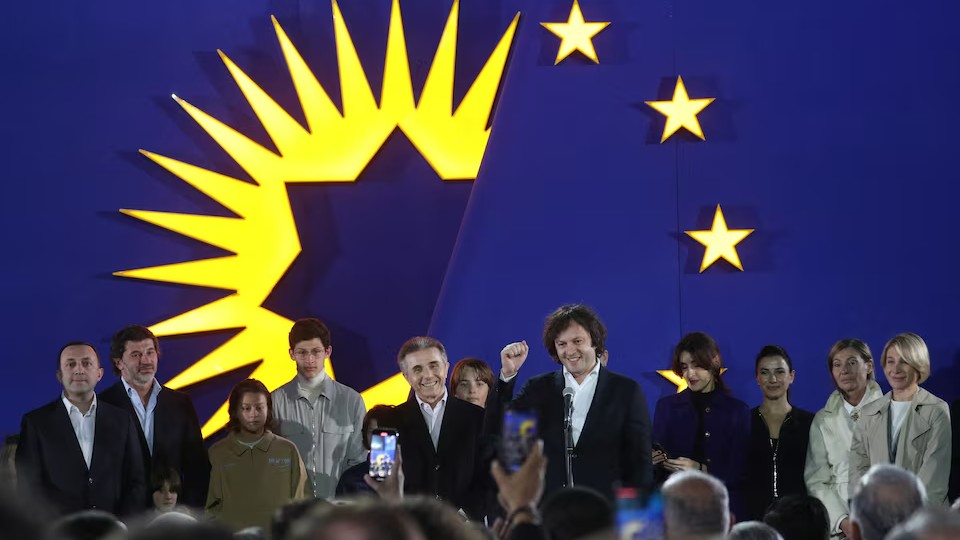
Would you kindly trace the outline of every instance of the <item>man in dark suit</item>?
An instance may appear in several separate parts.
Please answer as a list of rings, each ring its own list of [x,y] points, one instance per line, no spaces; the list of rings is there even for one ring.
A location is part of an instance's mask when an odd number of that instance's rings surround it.
[[[547,494],[566,485],[566,442],[564,436],[564,388],[573,390],[572,405],[572,471],[575,485],[592,488],[612,499],[615,485],[647,489],[652,481],[652,463],[646,456],[651,450],[650,418],[644,394],[636,381],[606,369],[599,360],[605,353],[606,328],[591,308],[581,305],[567,305],[559,308],[546,319],[543,341],[549,353],[563,368],[559,371],[539,375],[529,379],[514,399],[513,394],[517,373],[527,357],[529,349],[525,341],[508,344],[501,352],[502,367],[499,379],[489,394],[486,408],[488,432],[497,433],[502,422],[504,409],[531,410],[537,414],[538,429],[548,461],[545,490]]]
[[[444,347],[438,340],[428,337],[414,337],[403,344],[398,355],[398,364],[403,375],[413,390],[413,394],[396,409],[397,428],[402,449],[405,494],[425,494],[443,499],[475,519],[483,516],[489,466],[489,460],[481,446],[481,438],[484,414],[483,408],[450,396],[445,386],[449,365]]]
[[[160,354],[158,340],[150,330],[143,326],[131,325],[117,332],[112,338],[110,350],[113,370],[121,379],[99,395],[102,400],[122,409],[134,418],[145,469],[144,482],[149,487],[151,471],[173,469],[181,475],[181,490],[178,503],[196,508],[204,508],[210,476],[210,465],[197,416],[191,399],[185,394],[161,385],[155,378]],[[147,493],[148,505],[152,495]]]
[[[73,342],[64,346],[59,354],[56,375],[63,387],[62,395],[51,403],[24,415],[16,457],[18,484],[27,494],[42,496],[64,514],[90,509],[99,509],[119,515],[133,515],[145,508],[145,491],[143,466],[133,420],[123,411],[97,399],[94,389],[103,374],[97,354],[91,345],[81,342]]]

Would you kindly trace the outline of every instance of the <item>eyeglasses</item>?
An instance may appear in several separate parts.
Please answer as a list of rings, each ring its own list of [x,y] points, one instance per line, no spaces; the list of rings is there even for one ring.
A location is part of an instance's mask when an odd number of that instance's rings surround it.
[[[324,358],[326,355],[326,351],[320,348],[316,348],[308,351],[304,349],[298,349],[294,351],[294,358],[301,360],[308,358],[306,357],[319,358]]]

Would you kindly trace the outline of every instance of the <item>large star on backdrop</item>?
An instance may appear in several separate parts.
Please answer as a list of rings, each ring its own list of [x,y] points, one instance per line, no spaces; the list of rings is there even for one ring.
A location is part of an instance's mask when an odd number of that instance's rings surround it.
[[[579,51],[595,63],[599,63],[597,54],[592,43],[592,38],[610,24],[610,22],[585,22],[578,0],[574,1],[567,23],[550,23],[542,22],[541,25],[562,39],[555,61],[555,65],[559,63],[574,52]]]
[[[715,98],[706,98],[690,99],[683,83],[682,77],[678,76],[672,100],[668,101],[646,101],[647,104],[667,117],[661,140],[661,144],[681,128],[686,129],[701,139],[706,140],[696,115],[712,102]]]
[[[735,246],[754,231],[754,229],[728,229],[719,203],[716,209],[711,230],[689,231],[683,231],[706,247],[700,269],[700,273],[722,257],[738,269],[744,271]]]
[[[677,393],[680,393],[688,387],[686,380],[677,374],[672,370],[668,369],[666,370],[657,370],[657,373],[666,379],[677,387]],[[720,375],[726,372],[728,368],[721,368]]]

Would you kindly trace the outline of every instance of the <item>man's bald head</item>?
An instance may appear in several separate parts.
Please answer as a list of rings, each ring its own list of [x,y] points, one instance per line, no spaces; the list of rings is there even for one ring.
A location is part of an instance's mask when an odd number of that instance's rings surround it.
[[[897,466],[888,464],[876,464],[861,478],[851,502],[850,518],[861,540],[882,540],[893,527],[907,520],[913,513],[924,505],[926,500],[926,491],[924,486],[916,475]]]
[[[728,531],[730,523],[729,502],[728,492],[724,484],[714,477],[699,471],[683,471],[674,474],[664,483],[662,490],[664,509],[665,539],[670,540],[695,539],[721,537]]]
[[[889,540],[952,540],[960,538],[960,514],[940,508],[930,508],[918,511],[908,521],[892,530],[887,538]]]

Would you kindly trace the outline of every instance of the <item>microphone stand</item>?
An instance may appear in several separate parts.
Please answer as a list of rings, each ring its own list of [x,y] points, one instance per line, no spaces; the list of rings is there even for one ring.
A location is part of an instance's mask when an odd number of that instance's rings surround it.
[[[572,431],[572,399],[567,395],[565,406],[565,411],[563,428],[565,445],[565,459],[566,481],[566,487],[574,487],[572,460],[574,452],[574,445]]]

